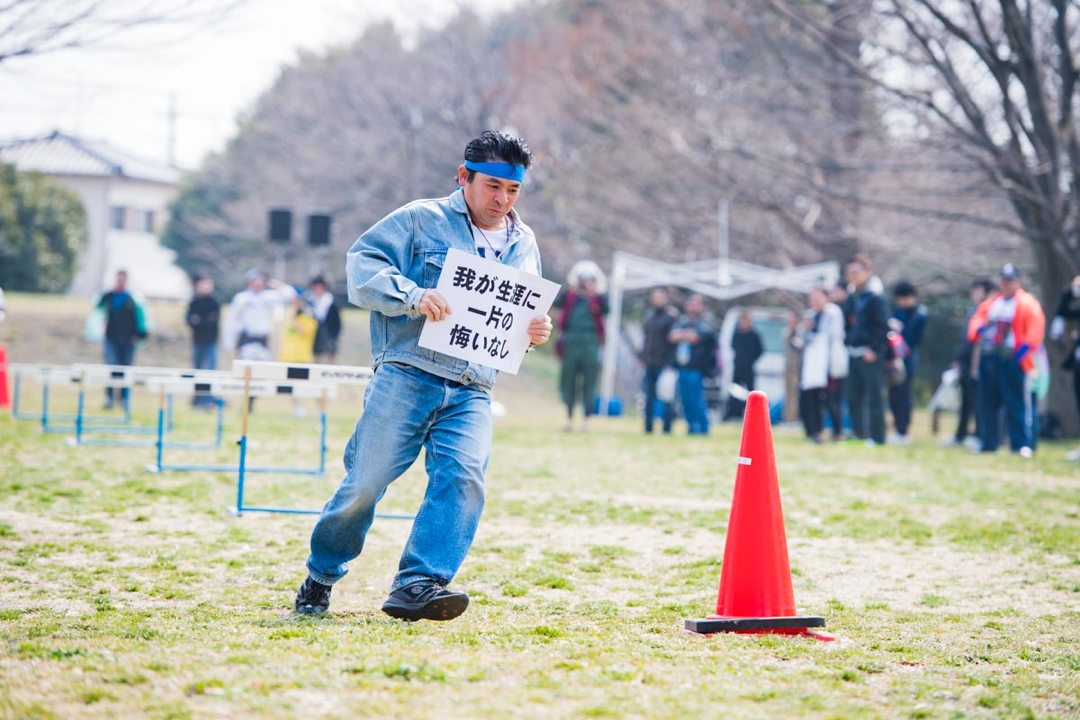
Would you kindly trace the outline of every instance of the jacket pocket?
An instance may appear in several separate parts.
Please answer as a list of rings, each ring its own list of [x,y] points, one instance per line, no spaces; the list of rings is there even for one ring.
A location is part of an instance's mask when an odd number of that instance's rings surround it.
[[[426,288],[435,288],[441,275],[445,262],[446,254],[446,250],[436,250],[423,253],[422,261],[422,286]]]

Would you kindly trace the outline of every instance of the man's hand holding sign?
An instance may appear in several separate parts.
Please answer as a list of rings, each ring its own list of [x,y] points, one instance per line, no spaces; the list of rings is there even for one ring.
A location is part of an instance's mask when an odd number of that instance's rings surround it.
[[[515,374],[530,346],[544,343],[551,337],[552,323],[547,313],[556,296],[559,285],[509,266],[455,249],[449,249],[437,288],[425,291],[418,308],[427,319],[418,341],[421,347]]]

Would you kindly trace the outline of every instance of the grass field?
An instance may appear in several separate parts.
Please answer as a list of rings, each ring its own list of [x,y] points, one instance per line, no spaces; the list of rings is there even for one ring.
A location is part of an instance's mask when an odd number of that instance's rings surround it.
[[[681,621],[713,610],[739,441],[738,427],[724,426],[708,438],[644,437],[630,418],[601,422],[588,434],[559,434],[550,360],[540,356],[529,373],[500,385],[497,396],[510,410],[497,427],[487,506],[474,549],[454,584],[474,598],[468,613],[451,623],[401,623],[378,612],[408,531],[408,522],[377,520],[364,554],[334,591],[332,612],[323,618],[298,618],[290,612],[313,518],[226,513],[235,498],[235,478],[227,473],[146,473],[150,448],[70,447],[60,435],[40,435],[34,424],[0,417],[0,633],[0,718],[396,717],[501,718],[875,718],[1063,718],[1080,716],[1080,473],[1063,458],[1068,447],[1047,445],[1030,461],[1006,455],[984,457],[938,448],[925,431],[912,447],[812,446],[784,427],[775,439],[796,596],[800,611],[827,616],[836,644],[773,636],[687,636]],[[330,426],[331,470],[323,479],[252,478],[249,501],[316,507],[330,494],[340,471],[340,451],[360,409],[358,393],[335,400]],[[315,457],[315,420],[293,418],[288,404],[261,401],[252,420],[252,462],[302,464]],[[82,308],[12,303],[23,324],[4,332],[15,360],[66,360],[63,325]],[[414,467],[389,491],[383,509],[411,512],[424,491],[421,467]],[[207,433],[208,417],[180,412],[176,436],[195,440]],[[232,408],[226,438],[236,438],[239,414]],[[183,351],[182,333],[159,357]],[[147,421],[151,403],[143,397],[138,420]],[[227,445],[216,457],[231,462],[236,453]]]

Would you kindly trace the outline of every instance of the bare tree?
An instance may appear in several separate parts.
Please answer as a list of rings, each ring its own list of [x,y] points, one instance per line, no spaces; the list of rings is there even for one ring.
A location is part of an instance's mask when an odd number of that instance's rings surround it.
[[[246,0],[213,1],[208,0],[0,0],[0,63],[21,57],[51,53],[76,48],[99,47],[113,42],[134,29],[181,25],[197,28],[218,22]]]
[[[829,0],[809,4],[787,0],[770,0],[770,7],[826,46],[836,59],[855,72],[881,97],[916,120],[915,133],[924,133],[931,141],[945,139],[968,158],[1009,203],[1012,217],[994,223],[1024,238],[1032,251],[1044,305],[1048,305],[1080,269],[1080,141],[1077,117],[1080,4],[1073,0],[955,0],[875,0],[873,6],[876,29],[858,49],[838,41],[834,26],[827,24]],[[1074,418],[1063,392],[1051,395],[1051,406],[1062,418]],[[1053,367],[1057,369],[1061,348],[1050,347]],[[1068,383],[1063,373],[1056,373],[1055,382]],[[922,208],[910,202],[905,209],[917,212]],[[986,222],[987,218],[973,216],[967,220]],[[1075,418],[1069,423],[1072,433],[1077,429]]]

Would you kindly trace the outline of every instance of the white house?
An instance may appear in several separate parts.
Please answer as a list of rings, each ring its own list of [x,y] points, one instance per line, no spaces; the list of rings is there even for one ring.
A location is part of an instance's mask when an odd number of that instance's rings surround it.
[[[81,198],[86,212],[89,232],[88,245],[81,254],[69,294],[89,297],[111,286],[116,270],[127,269],[131,287],[151,299],[185,300],[192,294],[189,277],[175,265],[175,253],[160,245],[159,236],[167,221],[168,205],[177,195],[180,171],[173,167],[140,159],[100,142],[89,141],[54,130],[47,136],[16,141],[0,146],[0,162],[14,164],[19,171],[44,173],[72,190]]]

